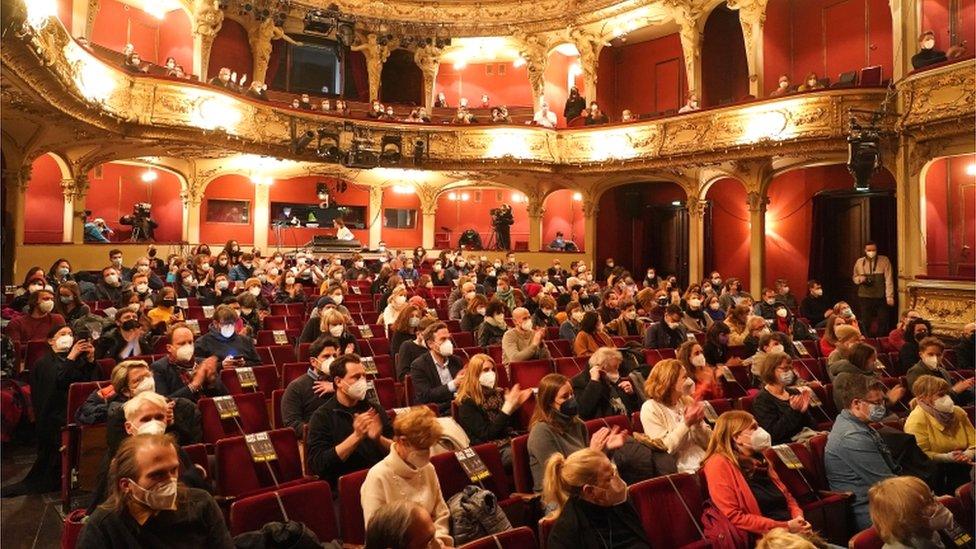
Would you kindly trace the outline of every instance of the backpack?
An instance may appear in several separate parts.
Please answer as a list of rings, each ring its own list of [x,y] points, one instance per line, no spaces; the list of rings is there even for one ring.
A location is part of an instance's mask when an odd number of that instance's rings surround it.
[[[495,494],[485,489],[475,485],[468,485],[448,500],[447,504],[450,513],[451,531],[456,546],[460,545],[479,538],[503,532],[511,529],[512,525],[498,504]]]
[[[704,538],[710,542],[713,549],[748,549],[752,546],[749,534],[733,525],[726,515],[717,509],[711,500],[706,500],[703,505],[702,519]]]

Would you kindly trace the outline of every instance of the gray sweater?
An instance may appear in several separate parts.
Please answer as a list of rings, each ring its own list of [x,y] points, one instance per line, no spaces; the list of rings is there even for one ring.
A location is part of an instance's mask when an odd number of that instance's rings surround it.
[[[533,491],[539,494],[542,490],[546,463],[552,455],[557,453],[567,456],[572,453],[588,446],[589,437],[585,424],[575,417],[568,421],[565,427],[560,432],[547,422],[536,422],[531,429],[528,438],[527,446],[529,457],[529,463],[533,479]]]

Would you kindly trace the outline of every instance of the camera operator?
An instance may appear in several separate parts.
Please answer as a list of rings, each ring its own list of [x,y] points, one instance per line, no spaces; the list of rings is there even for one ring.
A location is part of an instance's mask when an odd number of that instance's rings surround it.
[[[514,220],[511,207],[510,205],[504,203],[498,208],[490,210],[492,220],[491,221],[497,235],[497,249],[511,250],[510,239],[510,227],[514,224]]]
[[[151,204],[147,203],[137,203],[134,207],[133,214],[121,217],[119,221],[122,225],[128,225],[133,227],[131,240],[139,242],[154,240],[154,229],[159,225],[151,217]]]

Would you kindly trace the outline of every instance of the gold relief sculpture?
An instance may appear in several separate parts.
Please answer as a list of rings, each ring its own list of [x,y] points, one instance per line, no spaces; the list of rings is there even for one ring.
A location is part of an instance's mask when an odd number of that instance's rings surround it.
[[[934,281],[916,281],[908,283],[908,291],[912,308],[919,312],[922,317],[931,320],[934,334],[953,337],[961,336],[962,327],[969,322],[976,320],[976,297],[972,284],[954,283]]]
[[[910,77],[899,86],[904,102],[903,115],[898,125],[902,128],[925,125],[940,120],[950,120],[960,117],[968,117],[971,128],[974,101],[976,103],[976,77],[973,72],[976,61],[970,60],[965,62],[927,71]]]

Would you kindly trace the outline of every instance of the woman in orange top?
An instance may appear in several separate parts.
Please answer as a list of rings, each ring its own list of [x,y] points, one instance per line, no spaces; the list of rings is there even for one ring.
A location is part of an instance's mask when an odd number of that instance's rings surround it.
[[[580,357],[585,357],[591,355],[601,347],[614,347],[612,339],[606,332],[600,315],[595,311],[588,311],[584,316],[580,323],[580,330],[576,337],[573,346],[575,356]]]

